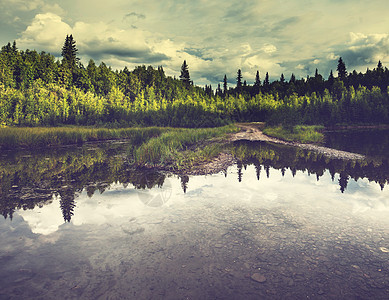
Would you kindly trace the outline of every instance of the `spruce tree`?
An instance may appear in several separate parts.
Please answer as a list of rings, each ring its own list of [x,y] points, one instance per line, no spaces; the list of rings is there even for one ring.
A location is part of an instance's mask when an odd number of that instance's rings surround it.
[[[241,71],[242,70],[238,69],[237,76],[237,90],[240,91],[242,87],[242,76]]]
[[[63,64],[64,64],[71,68],[75,68],[79,60],[79,58],[77,58],[77,54],[78,50],[76,47],[76,43],[72,35],[67,35],[65,41],[63,48],[62,46],[62,51],[61,55],[63,56]]]
[[[191,83],[190,78],[190,76],[187,63],[186,64],[186,60],[185,59],[181,67],[181,75],[179,77],[182,82],[187,86]]]
[[[289,83],[295,83],[296,79],[295,75],[292,73],[291,75],[291,79],[290,77]]]
[[[337,72],[338,70],[338,75],[339,79],[343,80],[344,79],[346,78],[347,74],[345,63],[343,61],[341,56],[338,61]]]
[[[328,79],[328,81],[327,81],[329,86],[332,86],[333,82],[334,84],[334,79],[333,72],[331,69]]]
[[[269,75],[267,71],[263,85],[265,92],[269,92],[270,88]]]
[[[259,73],[259,72],[257,69],[254,85],[254,94],[258,94],[260,91],[260,87],[261,83]]]
[[[223,81],[223,92],[225,96],[227,93],[227,87],[228,89],[227,82],[227,77],[225,74]]]
[[[257,69],[255,80],[254,86],[258,88],[259,88],[261,84],[260,79],[259,72]]]
[[[382,64],[380,60],[379,59],[377,66],[377,71],[382,72],[383,70]]]

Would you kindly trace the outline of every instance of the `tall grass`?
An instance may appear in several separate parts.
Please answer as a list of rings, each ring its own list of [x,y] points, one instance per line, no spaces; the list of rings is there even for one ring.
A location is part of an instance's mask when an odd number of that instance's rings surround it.
[[[179,168],[184,165],[190,165],[201,160],[205,160],[215,156],[220,152],[220,147],[217,145],[205,145],[202,147],[195,149],[187,149],[191,146],[212,138],[224,136],[225,134],[236,132],[237,128],[233,125],[216,128],[190,129],[173,129],[160,135],[159,137],[153,138],[143,144],[137,149],[134,151],[135,161],[138,165],[147,164],[155,166],[158,165],[171,165],[177,168]]]
[[[165,128],[154,127],[144,128],[126,128],[114,129],[102,128],[80,127],[8,127],[4,128],[0,128],[0,149],[12,149],[20,147],[35,148],[50,146],[56,146],[74,144],[81,144],[90,141],[96,141],[116,139],[129,139],[135,143],[139,144],[150,138],[158,136],[169,129]]]
[[[295,141],[303,143],[318,143],[323,142],[324,136],[320,131],[325,127],[316,125],[312,126],[301,125],[297,125],[291,128],[286,128],[280,125],[276,127],[267,127],[262,131],[267,135],[278,138],[288,141]]]

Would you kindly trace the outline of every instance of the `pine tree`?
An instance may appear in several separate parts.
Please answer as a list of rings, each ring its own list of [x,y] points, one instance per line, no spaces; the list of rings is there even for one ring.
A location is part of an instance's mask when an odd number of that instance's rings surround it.
[[[292,72],[291,77],[289,81],[289,83],[295,83],[296,82],[296,78],[294,74]]]
[[[227,87],[228,89],[227,82],[227,77],[225,74],[223,81],[223,92],[225,96],[227,93]]]
[[[333,85],[334,81],[333,71],[331,70],[329,75],[327,83],[328,83],[328,87],[331,87]]]
[[[347,74],[345,63],[343,61],[341,56],[338,61],[337,72],[338,70],[338,75],[339,79],[343,80],[344,79],[346,78]]]
[[[221,96],[222,96],[223,93],[222,92],[220,83],[219,83],[216,91],[216,95]]]
[[[191,82],[190,80],[190,76],[187,63],[186,64],[186,60],[184,60],[184,61],[181,68],[181,75],[179,77],[182,82],[187,86],[189,86]]]
[[[283,83],[285,82],[285,78],[283,72],[280,77],[280,82]]]
[[[269,92],[270,87],[269,76],[269,75],[267,71],[263,85],[265,92]]]
[[[78,50],[76,47],[76,43],[72,35],[67,35],[65,41],[63,48],[62,46],[62,51],[61,55],[63,56],[63,64],[64,64],[71,68],[75,68],[79,60],[79,58],[77,58],[77,54]]]
[[[259,73],[259,72],[257,69],[254,85],[254,93],[257,94],[260,92],[260,87],[261,83]]]
[[[377,65],[377,71],[382,72],[383,70],[382,64],[380,60],[379,61]]]
[[[255,80],[254,86],[256,87],[260,87],[261,83],[259,73],[259,72],[257,69]]]
[[[242,87],[242,76],[241,71],[242,70],[238,69],[237,74],[237,90],[240,91]]]

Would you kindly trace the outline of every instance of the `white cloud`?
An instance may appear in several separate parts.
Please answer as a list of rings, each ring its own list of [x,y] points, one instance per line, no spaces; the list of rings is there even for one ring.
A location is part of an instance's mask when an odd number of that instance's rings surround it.
[[[60,52],[65,36],[72,33],[72,28],[67,24],[62,21],[61,17],[52,13],[45,13],[36,15],[31,24],[27,28],[21,35],[21,38],[17,39],[18,46],[23,48],[38,49],[42,50],[49,51],[56,53]]]
[[[277,51],[277,50],[276,46],[275,46],[271,44],[266,44],[260,49],[264,52],[268,54],[270,54]]]

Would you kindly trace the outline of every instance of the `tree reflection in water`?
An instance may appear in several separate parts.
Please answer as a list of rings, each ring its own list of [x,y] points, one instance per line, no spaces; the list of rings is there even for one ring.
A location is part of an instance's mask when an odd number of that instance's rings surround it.
[[[84,189],[90,198],[97,192],[104,193],[114,183],[120,183],[125,187],[131,184],[135,189],[151,189],[155,187],[163,187],[166,178],[166,174],[154,170],[138,169],[129,163],[129,145],[123,144],[103,144],[96,147],[85,146],[73,149],[65,148],[35,153],[10,153],[0,158],[0,213],[6,218],[11,218],[17,209],[29,209],[51,203],[54,196],[60,196],[60,205],[64,220],[69,223],[73,215],[76,204],[75,199]],[[236,157],[238,171],[237,178],[240,183],[244,178],[244,171],[248,165],[255,165],[256,177],[259,181],[264,168],[267,178],[271,176],[270,168],[280,170],[283,177],[289,169],[294,178],[298,170],[310,174],[315,174],[318,181],[328,169],[334,182],[336,174],[339,174],[338,182],[342,193],[346,191],[349,180],[354,179],[367,178],[380,184],[382,190],[388,182],[389,168],[388,161],[384,159],[358,161],[352,160],[330,159],[321,154],[296,148],[259,142],[236,142],[229,145],[227,150]],[[184,193],[188,190],[190,176],[180,173],[181,186]],[[222,172],[227,176],[227,169]]]
[[[289,169],[294,177],[298,171],[306,172],[309,174],[315,174],[318,182],[328,169],[333,181],[335,180],[335,175],[339,173],[339,181],[340,191],[343,193],[347,188],[350,177],[356,181],[362,178],[366,178],[379,184],[382,190],[388,182],[389,178],[389,165],[386,159],[345,160],[341,159],[330,159],[322,154],[289,146],[270,144],[262,142],[236,142],[230,146],[229,151],[237,158],[238,174],[238,181],[241,181],[243,176],[242,169],[249,165],[254,165],[256,169],[256,174],[258,181],[260,178],[260,172],[263,165],[268,179],[270,176],[270,167],[281,171],[282,176],[285,176],[285,172]]]

